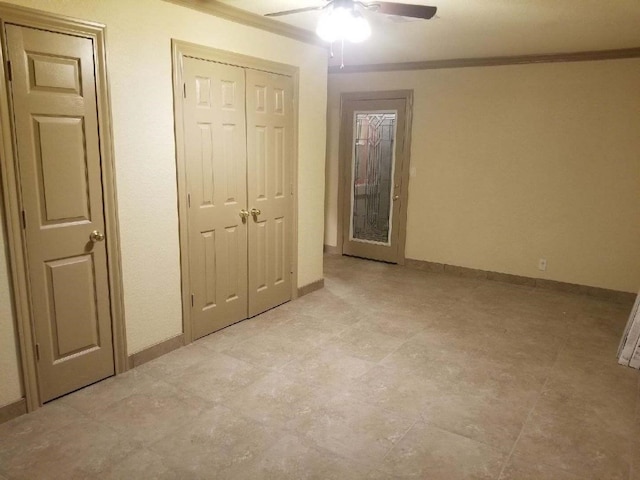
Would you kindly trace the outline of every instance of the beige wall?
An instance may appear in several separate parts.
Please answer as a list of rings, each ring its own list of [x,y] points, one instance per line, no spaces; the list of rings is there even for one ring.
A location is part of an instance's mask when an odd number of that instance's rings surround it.
[[[640,288],[640,59],[625,60],[362,74],[334,74],[329,78],[328,145],[325,244],[337,245],[337,173],[339,98],[342,91],[414,89],[415,97],[411,165],[414,170],[409,185],[406,257],[416,259],[633,292]],[[546,273],[536,268],[540,257],[549,261]]]
[[[299,177],[299,210],[306,213],[300,218],[298,246],[298,285],[303,286],[322,278],[322,249],[325,147],[327,54],[325,50],[157,0],[14,0],[13,3],[107,24],[107,34],[120,225],[127,338],[129,355],[180,333],[182,329],[174,135],[173,118],[170,42],[173,38],[297,66],[300,70]],[[10,334],[14,324],[9,311],[2,310],[0,320],[0,366],[0,405],[19,398],[13,341]],[[0,266],[0,302],[5,300],[6,268]]]

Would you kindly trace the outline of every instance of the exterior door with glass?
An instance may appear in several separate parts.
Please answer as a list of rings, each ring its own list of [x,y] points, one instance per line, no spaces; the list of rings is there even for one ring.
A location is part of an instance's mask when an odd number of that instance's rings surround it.
[[[343,171],[343,219],[343,254],[394,263],[404,263],[404,232],[406,220],[406,196],[408,161],[408,140],[407,113],[409,98],[352,99],[343,97],[342,109],[340,154]]]

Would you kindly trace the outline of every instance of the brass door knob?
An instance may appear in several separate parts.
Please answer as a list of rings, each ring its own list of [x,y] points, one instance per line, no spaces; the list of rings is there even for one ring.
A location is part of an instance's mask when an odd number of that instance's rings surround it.
[[[261,213],[261,211],[260,210],[256,208],[252,208],[251,211],[251,215],[253,215],[255,217],[259,216]]]
[[[242,209],[239,214],[240,216],[243,220],[248,218],[250,214],[248,210]]]
[[[89,237],[92,242],[95,243],[103,241],[105,238],[104,234],[98,231],[99,230],[94,230],[90,235]]]

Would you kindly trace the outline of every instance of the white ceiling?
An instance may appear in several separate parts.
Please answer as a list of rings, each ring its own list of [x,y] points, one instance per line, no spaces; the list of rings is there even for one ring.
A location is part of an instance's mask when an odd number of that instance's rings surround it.
[[[345,45],[345,63],[349,65],[422,61],[444,59],[560,53],[640,47],[640,0],[408,0],[404,3],[411,3],[438,6],[438,14],[436,19],[404,22],[393,21],[380,14],[367,14],[373,29],[372,37],[363,44]],[[261,15],[270,12],[324,4],[325,0],[219,0],[223,3]],[[278,18],[279,20],[314,32],[319,12],[307,12]],[[339,64],[339,54],[330,63]]]

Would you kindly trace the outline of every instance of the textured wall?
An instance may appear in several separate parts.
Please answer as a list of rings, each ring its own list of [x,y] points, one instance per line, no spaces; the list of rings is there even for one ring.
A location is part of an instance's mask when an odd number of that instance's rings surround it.
[[[302,213],[299,226],[298,284],[302,286],[322,278],[322,249],[326,109],[327,53],[322,49],[157,0],[17,0],[13,3],[106,24],[112,106],[116,170],[121,236],[125,309],[129,355],[182,332],[178,229],[170,42],[173,38],[297,66],[300,70],[299,177],[299,209]],[[3,373],[0,379],[0,404],[15,399],[15,375]],[[11,327],[11,315],[0,318],[2,333]],[[0,357],[15,358],[15,349],[3,346]],[[0,264],[0,282],[6,282],[5,270]],[[11,393],[7,393],[6,383],[11,383]]]
[[[415,95],[411,164],[415,174],[410,178],[406,254],[409,258],[634,292],[640,287],[640,94],[640,59],[625,60],[362,74],[334,74],[329,78],[328,147],[325,244],[337,245],[337,169],[340,93],[348,91],[414,89]],[[547,272],[536,267],[541,256],[548,260]]]

